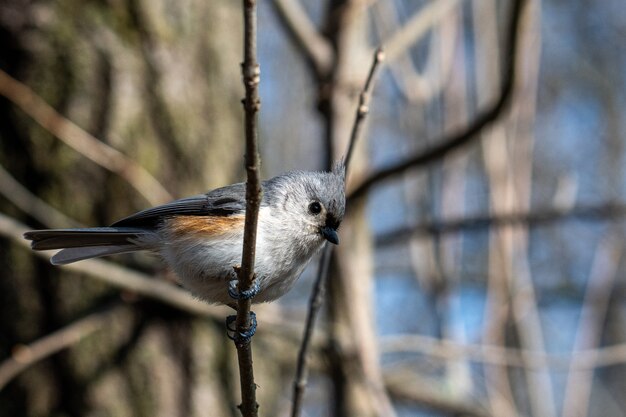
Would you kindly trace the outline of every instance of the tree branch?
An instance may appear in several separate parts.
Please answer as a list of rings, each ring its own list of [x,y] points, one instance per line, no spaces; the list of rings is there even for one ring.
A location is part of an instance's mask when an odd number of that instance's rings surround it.
[[[45,225],[52,227],[82,227],[78,222],[70,218],[47,203],[32,193],[20,183],[7,171],[0,164],[0,193],[22,211]]]
[[[348,198],[350,202],[365,195],[372,187],[385,180],[391,179],[412,168],[423,167],[439,160],[449,153],[469,144],[479,137],[479,133],[497,119],[508,105],[512,96],[516,75],[515,63],[517,54],[517,43],[521,20],[521,10],[525,0],[514,0],[512,8],[512,14],[507,37],[507,48],[510,52],[503,66],[503,80],[499,98],[487,109],[478,115],[472,123],[466,128],[449,136],[436,141],[439,145],[425,151],[420,152],[399,163],[383,169],[371,175],[355,188]]]
[[[439,379],[422,377],[410,369],[402,368],[391,371],[384,371],[384,378],[385,387],[393,398],[400,403],[417,405],[417,406],[435,411],[435,415],[474,417],[494,417],[478,399],[471,396],[459,396],[452,391],[448,381]]]
[[[403,97],[410,103],[426,103],[441,92],[450,80],[454,64],[457,45],[459,41],[458,30],[460,25],[459,12],[445,4],[441,2],[432,2],[427,5],[404,25],[393,37],[397,36],[410,25],[423,25],[424,29],[416,32],[417,38],[413,38],[413,43],[406,46],[415,45],[427,32],[428,26],[418,22],[418,16],[430,15],[427,23],[432,26],[428,49],[428,58],[422,70],[416,69],[410,54],[400,52],[389,65],[390,75],[395,81]],[[379,33],[383,36],[392,29],[399,27],[398,11],[393,8],[398,5],[393,2],[379,2],[375,3],[374,8],[373,23]],[[434,12],[428,12],[435,6],[439,8],[444,8],[443,13],[435,12],[436,16],[432,16]],[[403,52],[411,51],[408,49]]]
[[[608,313],[615,282],[621,275],[618,271],[623,254],[623,241],[617,233],[610,231],[598,244],[588,280],[574,343],[573,351],[583,351],[596,349],[601,345],[606,321],[610,320]],[[564,392],[563,409],[563,417],[571,417],[589,414],[590,401],[592,396],[594,373],[593,368],[583,372],[571,370],[568,374]]]
[[[299,417],[302,406],[302,401],[308,380],[308,360],[311,341],[315,324],[319,310],[322,305],[325,288],[325,278],[328,274],[332,252],[332,249],[328,245],[324,247],[318,268],[318,273],[312,289],[303,337],[298,356],[296,373],[293,386],[293,399],[291,417]]]
[[[46,130],[79,153],[104,168],[122,177],[144,197],[149,203],[156,205],[172,200],[172,196],[165,189],[147,170],[117,150],[100,141],[86,131],[57,112],[39,96],[28,87],[0,69],[0,94],[8,99],[21,109]]]
[[[360,135],[364,121],[369,113],[369,104],[371,97],[371,91],[373,80],[380,63],[385,60],[386,55],[381,46],[374,52],[374,58],[369,71],[364,87],[359,96],[359,101],[351,134],[348,147],[345,158],[345,168],[347,173],[357,139]]]
[[[272,4],[282,24],[308,61],[312,63],[318,77],[328,74],[331,69],[333,58],[333,51],[330,44],[317,30],[301,5],[298,0],[273,0]]]
[[[245,139],[246,143],[245,166],[247,174],[246,191],[246,210],[241,268],[239,272],[238,289],[240,293],[251,289],[255,279],[254,270],[258,215],[261,201],[261,186],[259,174],[260,164],[258,149],[258,140],[257,117],[260,106],[260,101],[258,93],[258,86],[260,79],[260,68],[257,62],[257,9],[256,0],[243,0],[244,32],[244,60],[242,64],[242,70],[245,93],[243,104],[245,112]],[[235,343],[237,349],[242,397],[241,412],[244,417],[257,417],[256,386],[254,379],[250,339],[238,339],[236,334],[243,334],[251,329],[250,299],[239,299],[237,309]]]
[[[626,343],[591,349],[580,350],[570,354],[550,354],[529,349],[511,348],[497,345],[479,344],[463,344],[447,339],[440,339],[428,336],[416,334],[401,334],[381,338],[381,350],[384,354],[405,353],[416,353],[430,357],[445,360],[465,359],[470,361],[501,366],[535,370],[547,367],[556,371],[579,371],[624,364],[626,360]]]
[[[310,344],[317,316],[320,309],[325,288],[325,283],[329,268],[332,255],[332,247],[325,245],[318,268],[318,273],[312,289],[302,343],[299,351],[296,374],[294,381],[293,400],[291,417],[298,417],[301,411],[303,395],[307,384],[308,374],[307,366]],[[368,76],[363,89],[359,97],[359,101],[345,159],[346,178],[355,143],[360,136],[361,128],[365,119],[369,113],[369,105],[373,80],[380,63],[384,60],[385,55],[381,47],[375,52]]]
[[[581,206],[565,211],[556,209],[527,213],[514,213],[502,215],[490,215],[446,220],[439,222],[424,223],[410,227],[401,227],[382,234],[376,237],[376,246],[382,246],[403,243],[412,237],[423,235],[442,235],[466,231],[486,230],[491,227],[500,227],[516,225],[531,228],[551,224],[555,222],[573,220],[600,221],[612,221],[626,217],[626,205],[617,203],[605,203],[597,205]]]
[[[383,42],[384,47],[389,61],[394,61],[420,39],[451,10],[460,3],[460,0],[437,0],[429,3],[420,10],[414,14],[408,22],[404,24],[401,28],[388,39]]]
[[[56,353],[77,343],[84,338],[101,329],[113,320],[115,316],[122,314],[128,310],[128,307],[124,305],[117,305],[107,309],[93,313],[81,319],[43,337],[28,345],[20,345],[13,347],[12,355],[0,364],[0,391],[14,378],[22,372],[34,364]]]

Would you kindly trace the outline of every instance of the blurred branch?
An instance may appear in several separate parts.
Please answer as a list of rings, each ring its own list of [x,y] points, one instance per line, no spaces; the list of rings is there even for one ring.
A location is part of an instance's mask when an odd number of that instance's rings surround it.
[[[461,232],[474,231],[484,231],[493,227],[522,226],[531,228],[545,226],[561,221],[579,220],[584,221],[616,221],[626,216],[626,205],[618,203],[609,202],[596,205],[574,207],[566,211],[555,209],[526,213],[517,213],[498,215],[489,215],[446,220],[407,227],[401,227],[382,234],[376,237],[376,245],[383,246],[402,243],[416,236],[425,235],[442,235]]]
[[[384,47],[389,61],[394,61],[420,39],[447,14],[462,1],[458,0],[438,0],[429,3],[416,13],[395,33],[388,39],[383,42]]]
[[[574,351],[588,350],[596,348],[601,342],[610,299],[614,283],[618,276],[618,270],[622,256],[623,248],[623,242],[620,237],[611,235],[604,238],[597,247],[591,272],[588,281],[578,327],[574,344]],[[573,417],[588,415],[594,373],[593,369],[583,370],[570,369],[567,380],[563,402],[563,417]]]
[[[91,314],[78,320],[27,345],[18,345],[13,347],[12,353],[11,357],[4,360],[0,365],[0,390],[2,390],[12,379],[31,366],[39,361],[56,353],[61,350],[68,348],[95,332],[105,327],[114,320],[115,316],[123,314],[128,310],[128,306],[119,304]]]
[[[439,380],[433,380],[420,377],[414,372],[409,369],[404,368],[400,368],[392,371],[385,371],[384,376],[385,385],[391,396],[397,401],[405,403],[412,403],[418,406],[433,410],[438,415],[460,416],[467,417],[488,417],[492,415],[486,409],[486,407],[478,403],[475,398],[459,397],[455,397],[450,391],[449,385]]]
[[[52,227],[80,227],[80,224],[54,208],[32,193],[15,179],[4,167],[0,166],[0,193],[22,211],[40,222],[44,225]]]
[[[422,72],[416,68],[409,53],[401,53],[389,66],[390,73],[406,100],[413,103],[426,103],[442,91],[447,85],[446,81],[450,78],[454,64],[454,58],[457,48],[460,20],[452,9],[431,22],[433,26],[428,48],[428,59]],[[399,26],[397,15],[401,15],[401,11],[395,13],[394,7],[398,7],[397,2],[379,1],[374,4],[374,25],[382,38],[391,29]],[[420,39],[428,32],[424,31],[419,34]],[[417,43],[419,39],[414,39],[413,44]],[[410,52],[409,48],[404,52]],[[428,8],[436,3],[432,3]]]
[[[445,360],[454,360],[463,359],[486,364],[535,370],[547,367],[556,371],[581,371],[626,364],[626,343],[592,349],[580,350],[570,355],[549,354],[532,350],[481,344],[461,344],[451,340],[415,334],[400,335],[388,336],[381,339],[381,351],[385,354],[404,352],[425,355],[429,357]]]
[[[333,51],[330,44],[319,32],[298,0],[273,0],[271,3],[274,7],[283,26],[298,46],[299,49],[312,64],[318,77],[320,77],[330,72],[333,60]]]
[[[303,397],[308,377],[307,365],[310,343],[318,313],[321,306],[333,248],[325,244],[318,268],[318,273],[312,289],[302,343],[299,351],[296,375],[294,380],[293,403],[291,416],[296,417],[300,415]],[[355,143],[360,136],[361,128],[365,119],[369,113],[369,105],[374,77],[379,66],[386,56],[381,47],[375,51],[371,66],[363,89],[359,97],[359,101],[345,159],[345,171],[346,181]]]
[[[518,37],[518,62],[524,69],[516,81],[516,99],[509,113],[482,135],[482,154],[489,187],[490,212],[496,215],[529,211],[532,189],[533,155],[536,95],[539,64],[539,10],[537,2],[529,1],[523,9]],[[537,293],[530,263],[528,228],[511,226],[491,230],[489,235],[488,290],[484,313],[485,320],[483,338],[484,344],[506,346],[510,343],[518,344],[525,351],[544,353],[546,349]],[[487,393],[494,415],[510,415],[527,406],[530,414],[545,417],[556,417],[557,409],[551,376],[548,367],[524,368],[517,378],[502,366],[486,366],[484,370],[487,386]],[[500,3],[496,0],[472,2],[473,18],[477,28],[474,33],[478,66],[476,73],[478,106],[485,106],[498,92],[501,71],[499,64],[503,55],[500,49],[501,39],[498,28]],[[521,388],[521,383],[525,385],[526,398],[517,406],[515,393]],[[509,334],[517,335],[514,341],[509,338]]]
[[[119,175],[138,191],[148,202],[154,205],[169,201],[173,198],[165,189],[149,172],[117,150],[98,140],[83,129],[58,113],[39,96],[28,87],[0,70],[0,94],[8,99],[21,109],[46,130],[82,155],[104,168]]]
[[[508,105],[512,96],[516,75],[515,63],[517,54],[517,42],[521,19],[521,9],[526,0],[514,0],[512,9],[512,13],[506,45],[509,52],[504,64],[501,89],[499,97],[490,107],[481,113],[464,129],[436,141],[439,144],[427,150],[418,153],[401,162],[373,173],[354,189],[349,196],[349,200],[357,199],[365,195],[372,187],[385,180],[392,179],[407,170],[425,166],[439,160],[449,153],[455,151],[479,138],[479,133],[497,119]]]
[[[246,208],[241,267],[239,271],[238,289],[240,293],[251,290],[255,279],[254,271],[258,216],[261,202],[260,161],[258,150],[258,112],[260,108],[260,99],[258,93],[258,87],[260,80],[260,69],[257,59],[257,7],[256,0],[242,0],[244,23],[244,60],[241,66],[245,91],[245,97],[242,101],[245,113],[245,166],[247,175],[246,190]],[[236,337],[250,331],[252,325],[250,312],[251,298],[240,298],[237,303],[236,330],[234,339],[238,357],[242,402],[239,408],[244,417],[257,417],[258,406],[256,399],[256,386],[254,379],[251,344],[251,338]]]

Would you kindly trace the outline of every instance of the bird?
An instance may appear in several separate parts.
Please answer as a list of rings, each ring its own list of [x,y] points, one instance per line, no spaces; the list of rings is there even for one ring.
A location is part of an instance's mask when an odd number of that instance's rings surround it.
[[[198,195],[180,199],[135,213],[106,227],[34,230],[25,233],[24,237],[31,241],[32,250],[62,249],[49,260],[54,265],[63,265],[91,258],[145,250],[157,253],[176,274],[181,284],[195,296],[209,303],[235,306],[237,282],[236,268],[241,263],[246,206],[245,183],[236,183]],[[339,162],[329,171],[291,171],[261,182],[262,196],[258,218],[255,260],[255,288],[252,303],[274,301],[290,290],[308,263],[326,242],[339,244],[338,229],[345,214],[345,165]]]

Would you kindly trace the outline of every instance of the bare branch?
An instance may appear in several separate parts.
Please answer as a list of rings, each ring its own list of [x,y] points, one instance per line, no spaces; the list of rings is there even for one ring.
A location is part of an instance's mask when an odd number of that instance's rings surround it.
[[[319,310],[321,306],[332,253],[332,247],[325,245],[318,268],[318,273],[312,289],[302,343],[299,351],[296,375],[294,381],[293,403],[291,416],[296,417],[300,415],[302,405],[302,401],[308,378],[307,364],[311,338]],[[355,144],[360,136],[361,127],[369,111],[369,104],[374,77],[377,69],[385,56],[382,48],[378,48],[375,52],[368,76],[363,89],[359,97],[359,101],[345,159],[346,178],[347,178],[349,165]]]
[[[0,391],[14,378],[22,372],[34,364],[52,355],[77,343],[81,340],[104,327],[112,321],[115,317],[128,311],[128,307],[124,305],[115,305],[117,306],[93,313],[63,328],[51,333],[28,345],[19,345],[14,347],[11,356],[0,363]]]
[[[314,283],[309,302],[309,306],[302,341],[298,355],[296,374],[293,386],[293,399],[291,416],[296,417],[300,416],[302,406],[302,402],[308,379],[308,367],[309,353],[313,331],[319,310],[322,305],[325,288],[325,278],[328,274],[332,252],[332,248],[327,245],[324,247],[318,268],[318,273]]]
[[[243,0],[244,32],[244,60],[242,64],[242,70],[245,93],[243,104],[245,112],[245,139],[246,143],[245,166],[247,174],[246,191],[246,210],[241,268],[239,272],[238,289],[240,293],[251,289],[255,279],[254,270],[258,215],[261,202],[260,161],[258,150],[258,136],[257,117],[260,106],[260,101],[258,93],[258,85],[260,81],[260,68],[257,62],[257,7],[256,0]],[[244,417],[257,417],[256,386],[254,379],[250,339],[235,339],[235,344],[237,349],[242,397],[241,412]],[[236,334],[243,334],[251,329],[251,317],[250,312],[251,300],[240,298],[237,305],[236,328]]]
[[[479,133],[497,119],[507,107],[512,96],[516,73],[515,63],[517,54],[517,40],[520,27],[522,6],[526,2],[523,0],[515,0],[513,4],[511,22],[507,39],[507,47],[509,51],[503,70],[503,80],[499,98],[487,109],[478,115],[472,123],[466,128],[436,141],[439,144],[425,151],[420,152],[394,165],[380,170],[371,175],[355,188],[349,196],[350,201],[364,196],[371,188],[384,180],[391,179],[408,170],[414,168],[423,167],[441,159],[450,152],[455,151],[479,138]]]
[[[385,58],[385,53],[380,46],[374,53],[374,58],[367,77],[364,87],[359,96],[359,101],[351,134],[347,152],[346,151],[345,162],[346,175],[353,153],[354,147],[362,129],[363,123],[369,112],[369,104],[371,97],[371,88],[373,83],[373,79],[380,64]]]
[[[173,199],[161,184],[144,168],[117,150],[100,141],[74,123],[58,113],[39,96],[28,87],[0,70],[0,93],[20,108],[46,130],[82,155],[104,168],[119,175],[138,191],[148,202],[154,205],[163,203]]]
[[[333,60],[333,51],[329,42],[319,33],[301,5],[298,0],[274,0],[272,3],[282,24],[308,60],[312,63],[317,75],[322,76],[330,72]]]

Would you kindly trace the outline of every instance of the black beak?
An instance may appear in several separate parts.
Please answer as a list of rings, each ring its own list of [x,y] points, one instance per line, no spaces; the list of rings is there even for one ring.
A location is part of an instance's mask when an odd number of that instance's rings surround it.
[[[331,227],[327,226],[320,228],[320,231],[323,237],[328,241],[336,245],[339,244],[339,238],[336,230]]]

